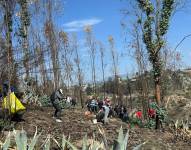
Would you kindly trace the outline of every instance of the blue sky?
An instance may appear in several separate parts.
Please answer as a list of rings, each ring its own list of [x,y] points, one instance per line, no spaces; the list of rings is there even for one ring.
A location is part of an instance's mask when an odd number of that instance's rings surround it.
[[[116,49],[119,55],[122,53],[126,53],[124,49],[122,33],[123,32],[120,23],[123,17],[120,11],[123,8],[129,8],[128,3],[122,2],[119,0],[65,0],[64,12],[64,16],[59,21],[59,26],[68,32],[76,32],[79,40],[83,43],[85,39],[85,36],[83,30],[83,26],[88,25],[92,25],[94,34],[96,39],[103,42],[106,48],[107,57],[106,57],[107,63],[111,64],[111,58],[107,52],[109,52],[108,45],[108,36],[111,35],[115,38]],[[191,12],[188,7],[186,10],[177,12],[172,18],[170,27],[169,31],[167,35],[167,39],[172,50],[184,36],[191,33]],[[177,50],[181,52],[184,65],[191,66],[191,37],[186,39]],[[119,70],[120,74],[125,74],[129,72],[135,71],[135,65],[132,59],[131,60],[128,56],[126,60],[124,57],[119,62]],[[88,56],[87,51],[82,47],[83,56],[86,57]],[[107,72],[111,74],[111,67],[107,67]],[[90,69],[87,64],[87,69]],[[99,62],[98,65],[99,67]]]

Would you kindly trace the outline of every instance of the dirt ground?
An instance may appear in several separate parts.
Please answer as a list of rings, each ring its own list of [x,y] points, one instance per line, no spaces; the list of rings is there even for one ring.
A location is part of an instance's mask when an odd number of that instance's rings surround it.
[[[70,135],[70,141],[79,147],[80,142],[86,133],[90,139],[95,133],[96,140],[101,140],[101,136],[98,130],[97,125],[100,125],[105,131],[109,146],[113,143],[114,139],[116,139],[121,125],[125,131],[129,130],[130,135],[128,143],[128,146],[131,150],[135,146],[146,141],[148,142],[141,149],[150,150],[163,150],[167,149],[180,150],[187,150],[191,149],[191,139],[184,140],[175,138],[172,132],[167,129],[163,132],[161,131],[157,131],[153,129],[140,128],[136,127],[130,130],[128,124],[121,122],[121,120],[114,118],[110,119],[108,125],[102,125],[101,123],[95,124],[92,123],[91,119],[84,116],[85,110],[77,109],[78,108],[72,109],[67,109],[63,111],[62,117],[63,123],[56,123],[52,116],[54,110],[51,108],[33,108],[28,108],[24,116],[25,121],[17,123],[15,126],[15,129],[19,130],[23,128],[27,133],[27,137],[32,137],[35,132],[37,126],[39,133],[42,132],[41,139],[40,137],[39,145],[41,145],[43,141],[47,138],[47,134],[51,134],[53,137],[59,141],[61,141],[63,134],[66,136]],[[53,147],[56,147],[56,144],[52,142]]]

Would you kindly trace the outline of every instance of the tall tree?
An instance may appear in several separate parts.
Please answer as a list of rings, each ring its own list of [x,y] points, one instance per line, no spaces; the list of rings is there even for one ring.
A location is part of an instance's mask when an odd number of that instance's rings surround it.
[[[119,81],[118,70],[117,66],[118,60],[118,56],[116,50],[115,52],[114,40],[112,36],[109,36],[108,39],[110,46],[111,53],[113,65],[114,80],[114,94],[113,92],[114,96],[114,100],[116,100],[116,96],[120,95],[119,94]],[[118,103],[122,104],[121,98],[119,102],[118,100]]]
[[[69,38],[68,34],[66,32],[62,32],[62,30],[59,34],[61,40],[63,44],[62,55],[64,71],[63,74],[64,74],[64,78],[67,83],[66,83],[68,91],[72,82],[72,77],[73,65],[71,59],[73,52],[73,50],[70,45]]]
[[[59,50],[57,40],[56,34],[53,21],[53,14],[52,14],[54,1],[48,0],[47,5],[47,16],[48,14],[47,19],[45,25],[45,34],[49,44],[51,58],[52,62],[52,66],[54,81],[53,80],[54,85],[54,89],[57,89],[59,86],[60,72],[59,68],[60,69],[59,59],[58,54],[59,53],[58,50]]]
[[[95,67],[96,50],[96,42],[93,36],[92,32],[92,28],[91,26],[87,26],[86,28],[85,26],[86,38],[86,43],[88,47],[89,51],[91,66],[92,75],[93,89],[94,94],[96,94],[96,67],[95,69],[96,65]]]
[[[104,57],[104,52],[105,50],[102,43],[100,41],[99,46],[101,47],[99,48],[100,52],[101,63],[102,73],[102,77],[104,89],[104,99],[105,97],[106,88],[105,83],[105,70]]]
[[[82,108],[84,108],[83,92],[82,87],[83,89],[83,76],[82,71],[81,62],[79,54],[77,39],[76,35],[74,33],[73,38],[73,42],[72,40],[74,52],[75,53],[74,60],[75,63],[77,67],[77,75],[79,90],[79,95]]]
[[[150,1],[152,0],[137,0],[139,7],[145,15],[145,17],[143,20],[144,25],[143,26],[143,40],[146,46],[149,55],[149,59],[152,65],[155,85],[155,94],[157,103],[160,107],[161,103],[160,88],[160,81],[161,75],[162,65],[160,57],[160,52],[165,43],[165,41],[164,37],[168,30],[170,19],[173,9],[174,0],[156,0],[156,6]],[[160,124],[158,116],[157,115],[156,124],[156,128],[160,128]],[[141,20],[139,20],[140,22],[141,24]]]
[[[28,1],[26,0],[18,0],[18,2],[21,8],[20,15],[21,24],[20,29],[20,35],[22,39],[22,44],[24,56],[23,63],[24,67],[26,71],[26,77],[28,80],[30,71],[29,60],[29,51],[28,34],[28,28],[30,25],[30,16],[28,8]]]
[[[12,41],[13,23],[13,18],[16,2],[15,0],[5,1],[7,0],[0,0],[0,4],[4,11],[4,19],[3,21],[5,25],[4,27],[5,31],[6,47],[5,45],[6,51],[7,57],[6,55],[7,61],[7,68],[6,66],[7,72],[7,78],[5,78],[9,81],[8,84],[8,89],[10,89],[10,85],[14,74],[16,78],[15,65],[13,51]],[[10,103],[10,99],[9,94],[10,94],[10,90],[8,90],[8,103],[7,103],[9,107],[11,107]],[[9,108],[9,112],[10,113],[6,114],[5,118],[8,118],[10,115],[11,113]]]
[[[147,69],[147,62],[148,60],[145,53],[146,53],[144,48],[143,46],[141,31],[139,24],[135,23],[133,27],[132,36],[133,34],[133,41],[132,46],[135,50],[134,52],[134,56],[136,60],[138,67],[138,77],[137,79],[139,88],[138,89],[139,92],[141,97],[139,98],[142,100],[142,104],[144,117],[145,119],[147,118],[148,100],[148,90],[147,73],[146,75]]]
[[[6,46],[6,51],[7,57],[6,55],[7,61],[7,68],[6,66],[7,74],[7,81],[8,79],[11,83],[15,83],[17,75],[16,74],[16,66],[14,58],[13,47],[13,42],[12,44],[13,38],[12,40],[13,26],[13,18],[16,4],[16,0],[12,0],[8,1],[4,0],[0,0],[0,4],[2,9],[3,9],[4,15],[4,21],[3,19],[4,25],[5,36]]]

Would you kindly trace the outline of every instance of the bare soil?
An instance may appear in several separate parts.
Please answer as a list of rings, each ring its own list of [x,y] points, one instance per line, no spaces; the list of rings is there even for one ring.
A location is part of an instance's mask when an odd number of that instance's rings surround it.
[[[169,129],[165,129],[165,131],[157,131],[153,129],[149,129],[136,127],[131,129],[129,129],[129,125],[127,123],[123,123],[120,119],[112,118],[109,120],[109,124],[104,125],[100,123],[96,124],[93,124],[91,116],[90,118],[85,117],[84,112],[87,110],[77,109],[79,108],[71,109],[67,109],[63,111],[62,117],[63,123],[57,123],[52,117],[53,112],[54,112],[53,108],[46,108],[30,107],[24,115],[25,121],[21,122],[15,124],[15,129],[20,130],[23,128],[27,133],[27,137],[32,137],[34,134],[37,127],[39,133],[42,133],[41,137],[39,141],[40,146],[46,138],[48,134],[51,134],[57,141],[61,142],[63,134],[66,136],[70,135],[70,141],[76,145],[80,148],[79,144],[83,137],[87,134],[90,139],[94,134],[98,141],[102,140],[97,125],[101,126],[105,131],[106,136],[108,141],[108,144],[111,145],[118,135],[118,132],[121,126],[123,127],[124,131],[130,130],[129,131],[130,136],[128,142],[128,146],[131,150],[135,146],[142,143],[147,141],[147,143],[141,148],[147,150],[163,150],[167,149],[180,150],[191,150],[191,139],[183,139],[175,137],[173,133]],[[52,149],[57,149],[55,144],[52,140]],[[0,136],[3,136],[2,132]]]

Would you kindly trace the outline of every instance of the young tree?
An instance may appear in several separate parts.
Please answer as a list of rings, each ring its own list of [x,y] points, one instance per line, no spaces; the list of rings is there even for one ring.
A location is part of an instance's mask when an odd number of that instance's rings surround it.
[[[10,96],[9,98],[10,90],[10,85],[13,78],[13,75],[15,75],[15,76],[14,80],[16,78],[15,65],[13,50],[12,41],[13,23],[14,9],[15,11],[16,0],[12,0],[8,1],[4,0],[0,0],[0,6],[3,8],[4,12],[4,21],[3,19],[4,24],[6,44],[5,45],[6,53],[4,54],[8,55],[6,57],[7,62],[5,70],[6,69],[7,76],[6,80],[8,80],[8,102],[7,102],[9,107],[11,107],[10,104]],[[11,113],[9,108],[9,112],[10,113],[6,114],[5,118],[8,118],[10,115]]]
[[[96,49],[96,42],[93,36],[92,32],[92,28],[91,26],[87,26],[86,28],[85,26],[86,38],[86,43],[89,49],[90,60],[91,64],[92,75],[93,89],[94,94],[96,94],[96,70],[95,65]]]
[[[133,37],[133,41],[132,46],[135,50],[134,52],[134,56],[136,60],[138,67],[138,76],[137,80],[139,83],[139,87],[138,91],[140,92],[142,103],[144,118],[147,118],[148,100],[148,88],[147,77],[145,73],[146,71],[147,73],[147,57],[145,55],[145,49],[143,47],[143,43],[141,39],[141,33],[139,24],[134,24],[133,29],[133,34],[132,32]]]
[[[106,87],[105,84],[105,70],[104,57],[104,52],[105,50],[102,43],[100,42],[99,44],[100,48],[99,46],[100,54],[101,61],[102,75],[103,82],[104,92],[104,100],[105,98]]]
[[[71,84],[69,83],[72,83],[72,77],[73,65],[71,59],[73,53],[73,49],[71,47],[68,34],[64,32],[60,32],[59,35],[60,38],[63,44],[62,57],[63,61],[61,62],[63,62],[64,72],[65,81],[67,82],[66,84],[67,86],[67,90],[68,88],[68,91]]]
[[[116,98],[119,94],[119,78],[117,70],[118,69],[117,67],[118,59],[117,52],[115,50],[114,44],[114,40],[112,36],[109,36],[108,39],[110,46],[111,53],[113,65],[114,80],[114,94],[113,92],[114,96],[114,100],[116,100]],[[119,102],[118,100],[118,103],[122,104],[121,98]]]
[[[174,0],[156,0],[156,8],[154,5],[151,1],[152,0],[137,0],[139,7],[145,15],[145,16],[143,20],[144,25],[143,26],[143,40],[146,46],[149,55],[149,59],[152,65],[155,87],[155,94],[157,103],[160,107],[161,104],[160,85],[160,83],[162,65],[160,57],[160,52],[165,43],[165,41],[164,37],[168,30],[170,19],[173,9]],[[160,122],[158,117],[157,115],[156,124],[156,128],[160,128]],[[141,23],[142,23],[140,19],[139,21]]]
[[[56,34],[54,26],[52,13],[53,9],[52,6],[53,8],[54,1],[48,0],[47,7],[47,15],[48,13],[47,19],[45,25],[45,34],[49,44],[51,58],[52,62],[52,66],[54,81],[54,90],[58,88],[59,87],[60,71],[59,69],[60,67],[58,53],[59,53],[58,50],[59,50],[57,40]]]
[[[40,41],[40,37],[37,32],[36,35],[37,33],[36,37],[35,42],[36,40],[35,44],[36,43],[35,47],[35,51],[37,55],[37,63],[38,63],[37,65],[39,66],[40,76],[41,74],[41,79],[43,87],[43,91],[45,91],[45,89],[47,82],[47,73],[45,63],[45,52],[41,39]]]
[[[21,24],[20,28],[20,32],[19,36],[20,35],[22,39],[22,44],[24,56],[23,63],[24,67],[26,71],[26,79],[30,78],[29,77],[30,66],[29,65],[29,48],[28,44],[29,46],[28,39],[28,28],[30,25],[30,16],[28,8],[28,1],[26,0],[18,0],[18,2],[21,8],[20,15]]]
[[[72,39],[73,39],[72,44],[73,42],[73,49],[75,54],[74,59],[74,61],[77,67],[77,75],[79,90],[79,95],[82,109],[83,108],[84,108],[83,92],[82,87],[83,89],[83,76],[82,72],[81,61],[79,55],[78,47],[77,38],[75,34],[73,34]]]

